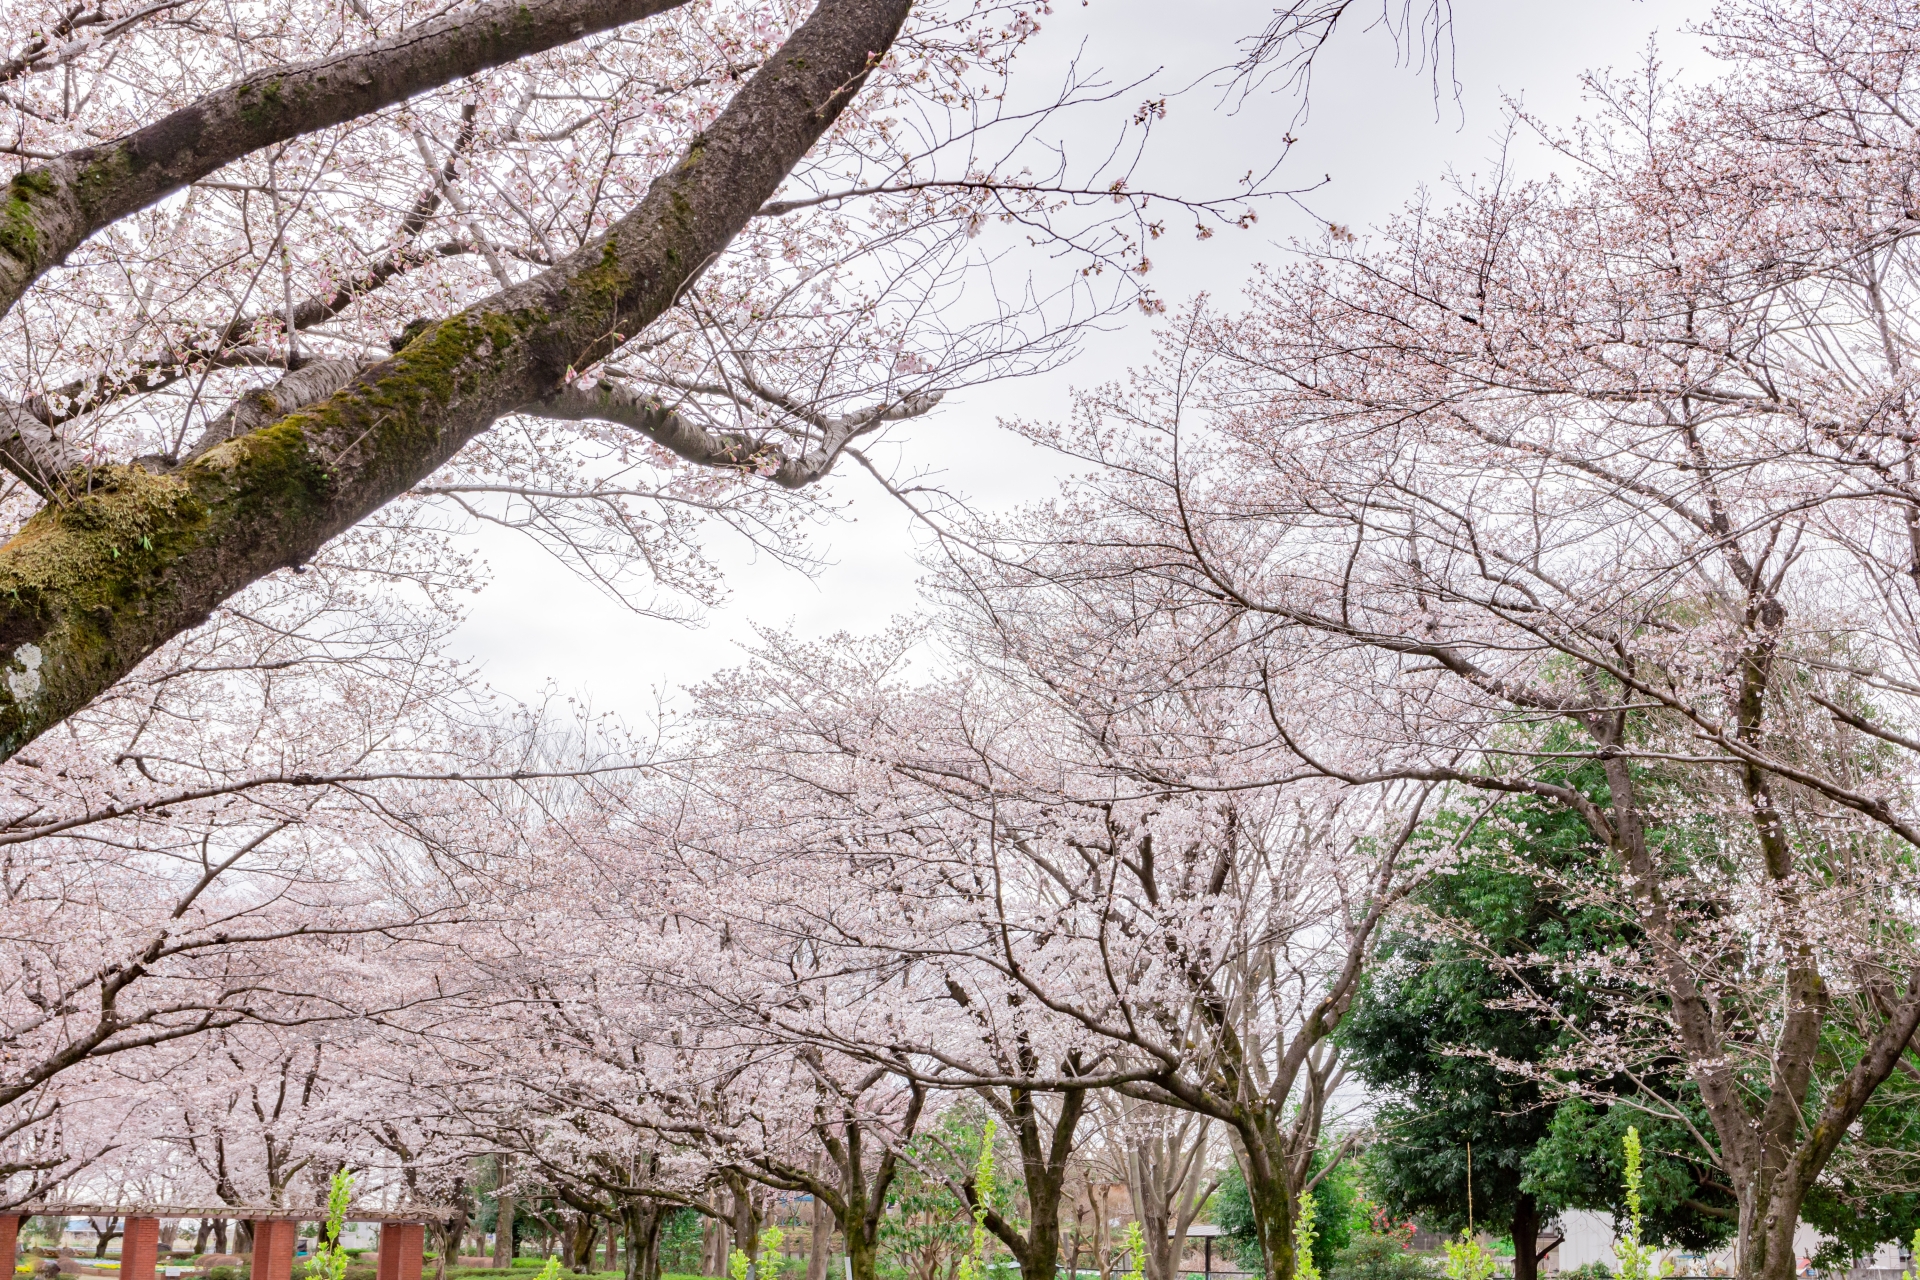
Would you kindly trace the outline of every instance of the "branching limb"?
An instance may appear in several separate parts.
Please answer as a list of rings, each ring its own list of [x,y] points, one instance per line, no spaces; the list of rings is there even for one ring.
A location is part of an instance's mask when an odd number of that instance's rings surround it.
[[[14,177],[0,206],[0,311],[9,310],[27,288],[93,233],[263,147],[350,121],[469,75],[670,9],[685,0],[492,0],[477,7],[462,9],[352,51],[297,66],[267,68],[201,98],[110,144],[78,149]]]
[[[65,477],[81,469],[86,461],[84,455],[23,407],[0,403],[0,465],[45,498],[63,490]]]
[[[596,366],[662,314],[721,252],[832,123],[899,32],[911,0],[824,0],[630,213],[555,267],[427,328],[390,359],[364,371],[326,401],[221,444],[162,476],[136,466],[96,467],[86,494],[64,507],[42,509],[0,553],[0,756],[7,756],[105,690],[168,639],[197,624],[230,595],[275,569],[303,563],[328,541],[428,476],[497,419],[559,395],[571,368]],[[538,31],[559,3],[516,4],[520,28]],[[578,0],[567,13],[576,35],[584,12],[607,13],[612,4]],[[501,41],[475,31],[476,46],[497,52]],[[449,21],[475,26],[471,13]]]
[[[532,416],[570,421],[602,420],[633,428],[679,457],[697,464],[751,471],[786,489],[800,489],[826,476],[850,441],[888,422],[924,415],[940,402],[942,392],[928,392],[844,416],[809,414],[805,420],[822,428],[821,443],[796,456],[744,434],[712,431],[635,385],[602,380],[590,388],[573,385],[523,411]],[[672,384],[677,387],[705,389],[705,384]],[[791,401],[782,395],[776,403],[789,408]]]
[[[348,360],[324,360],[307,364],[285,375],[270,387],[249,391],[211,422],[201,436],[187,452],[183,461],[192,462],[217,445],[249,433],[279,418],[325,399],[341,389],[361,370],[361,364]]]

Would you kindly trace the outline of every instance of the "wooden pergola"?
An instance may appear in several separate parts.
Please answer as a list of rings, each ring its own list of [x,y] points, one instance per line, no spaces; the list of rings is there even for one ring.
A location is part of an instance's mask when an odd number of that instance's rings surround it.
[[[0,1214],[0,1255],[10,1271],[17,1254],[20,1228],[26,1219],[37,1216],[122,1218],[121,1280],[156,1280],[160,1223],[164,1220],[220,1218],[246,1220],[252,1228],[254,1247],[251,1280],[290,1280],[300,1222],[326,1222],[327,1207],[165,1205],[145,1203],[118,1205],[63,1203],[25,1205]],[[456,1210],[437,1206],[414,1206],[395,1210],[349,1209],[344,1221],[377,1223],[380,1227],[376,1280],[421,1280],[425,1223],[455,1218]]]

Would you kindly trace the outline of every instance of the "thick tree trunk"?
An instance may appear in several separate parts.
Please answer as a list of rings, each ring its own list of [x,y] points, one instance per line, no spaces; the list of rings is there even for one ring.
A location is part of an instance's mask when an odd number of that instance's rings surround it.
[[[673,1211],[673,1207],[656,1200],[629,1201],[621,1207],[621,1221],[626,1241],[624,1280],[658,1280],[660,1273],[658,1253],[659,1234],[667,1214]]]
[[[593,1269],[594,1245],[597,1237],[599,1223],[596,1215],[581,1213],[573,1216],[569,1231],[567,1264],[575,1274],[585,1274]]]
[[[1777,1178],[1755,1189],[1757,1193],[1743,1198],[1740,1207],[1742,1225],[1750,1228],[1744,1231],[1737,1270],[1743,1280],[1795,1280],[1798,1274],[1798,1259],[1793,1244],[1804,1194],[1794,1194],[1791,1187],[1782,1185],[1786,1180]]]
[[[759,1209],[752,1194],[752,1187],[745,1177],[737,1174],[724,1175],[731,1194],[730,1221],[733,1248],[723,1260],[722,1275],[730,1275],[730,1253],[735,1250],[744,1253],[751,1263],[758,1251],[758,1241],[761,1224]]]
[[[1024,1229],[989,1208],[985,1216],[986,1225],[1012,1253],[1021,1270],[1023,1280],[1056,1280],[1060,1256],[1060,1207],[1066,1187],[1067,1169],[1086,1098],[1083,1090],[1065,1090],[1060,1096],[1061,1111],[1044,1133],[1041,1114],[1030,1091],[1010,1090],[1008,1110],[1021,1155],[1023,1180],[1028,1200],[1028,1214]],[[969,1203],[978,1204],[971,1181],[966,1186]]]
[[[511,1193],[497,1193],[497,1208],[493,1262],[495,1268],[505,1269],[512,1267],[515,1251],[514,1247],[515,1201]],[[507,1157],[497,1157],[497,1169],[498,1179],[496,1186],[503,1185],[508,1175]]]
[[[811,1197],[811,1226],[808,1261],[808,1280],[825,1280],[829,1261],[832,1231],[832,1221],[830,1212],[824,1202],[817,1194]]]
[[[1517,1197],[1510,1225],[1511,1238],[1515,1251],[1514,1280],[1538,1280],[1537,1248],[1540,1224],[1538,1205],[1533,1196],[1523,1193]]]
[[[202,621],[231,594],[278,568],[301,564],[333,538],[425,478],[498,418],[556,394],[570,369],[594,365],[662,314],[759,209],[860,88],[870,65],[895,39],[911,0],[822,0],[812,15],[741,89],[674,168],[657,178],[637,208],[557,266],[431,327],[329,398],[157,475],[138,465],[100,467],[77,480],[70,498],[39,511],[0,552],[0,733],[1,759],[105,690],[165,641]],[[565,14],[569,40],[582,33],[568,5],[588,0],[512,0],[513,13]],[[69,1063],[61,1061],[0,1091],[0,1102],[11,1101]],[[84,224],[67,211],[57,214],[66,241],[77,245]],[[458,30],[482,26],[466,11],[444,20]],[[14,276],[40,267],[8,258]],[[162,185],[131,208],[173,189]],[[311,118],[296,133],[330,122]],[[74,1062],[92,1050],[76,1043]]]
[[[862,1230],[847,1237],[847,1254],[853,1280],[876,1280],[878,1251],[877,1233]]]
[[[1262,1141],[1243,1143],[1243,1170],[1268,1280],[1292,1280],[1295,1269],[1294,1249],[1295,1199],[1286,1174],[1286,1159],[1279,1149],[1278,1136],[1262,1134]]]

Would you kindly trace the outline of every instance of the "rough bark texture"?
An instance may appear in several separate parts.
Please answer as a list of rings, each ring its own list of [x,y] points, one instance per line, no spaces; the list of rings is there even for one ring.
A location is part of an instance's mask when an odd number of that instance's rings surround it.
[[[1241,1130],[1242,1135],[1255,1134],[1258,1140],[1245,1142],[1243,1171],[1269,1280],[1293,1280],[1295,1272],[1294,1239],[1297,1200],[1286,1170],[1286,1140],[1275,1125],[1265,1113],[1250,1118],[1250,1123]]]
[[[493,1267],[500,1269],[512,1268],[514,1255],[514,1221],[515,1207],[514,1198],[511,1194],[497,1193],[497,1210],[493,1256]],[[496,1187],[505,1186],[509,1177],[509,1160],[504,1154],[496,1157]]]
[[[173,471],[155,474],[139,466],[102,466],[87,474],[71,499],[51,503],[0,551],[0,759],[87,703],[165,641],[206,618],[223,599],[277,568],[300,564],[326,542],[428,475],[502,415],[555,395],[569,366],[590,366],[655,319],[726,245],[857,92],[872,61],[896,36],[911,0],[825,0],[633,211],[602,236],[543,274],[427,328],[395,356],[370,368],[325,401],[219,445]]]
[[[594,1245],[598,1231],[598,1220],[594,1215],[583,1213],[567,1214],[564,1229],[563,1249],[568,1269],[577,1274],[585,1274],[592,1269]]]
[[[660,1232],[666,1218],[676,1207],[665,1202],[645,1199],[625,1201],[621,1206],[620,1217],[627,1244],[624,1265],[624,1280],[660,1280],[658,1245]]]
[[[1199,1210],[1216,1188],[1203,1167],[1209,1136],[1209,1121],[1203,1117],[1189,1117],[1184,1124],[1174,1125],[1132,1140],[1127,1153],[1128,1187],[1134,1211],[1142,1226],[1145,1280],[1180,1280],[1180,1266],[1187,1247],[1187,1233]]]
[[[1066,1187],[1067,1168],[1085,1101],[1085,1091],[1076,1089],[1062,1091],[1059,1112],[1051,1125],[1045,1126],[1032,1090],[1012,1089],[1008,1112],[1021,1155],[1023,1180],[1029,1204],[1025,1229],[988,1207],[983,1214],[984,1223],[1008,1248],[1021,1268],[1022,1280],[1056,1280],[1060,1251],[1060,1207]],[[968,1202],[976,1212],[982,1211],[971,1179],[965,1187]]]
[[[819,1196],[811,1196],[811,1227],[808,1262],[808,1280],[826,1280],[832,1233],[831,1216],[824,1201]]]
[[[1538,1280],[1538,1259],[1537,1252],[1540,1223],[1539,1209],[1534,1197],[1523,1193],[1516,1199],[1510,1225],[1510,1232],[1515,1251],[1513,1280]]]
[[[686,0],[494,0],[426,23],[348,53],[299,65],[263,70],[174,111],[156,122],[103,146],[79,149],[13,178],[0,205],[0,309],[10,308],[30,284],[96,231],[262,147],[355,119],[457,79],[675,7]]]

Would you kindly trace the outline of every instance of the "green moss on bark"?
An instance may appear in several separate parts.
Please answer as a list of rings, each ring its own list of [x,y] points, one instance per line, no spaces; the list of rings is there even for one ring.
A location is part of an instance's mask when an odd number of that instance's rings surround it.
[[[82,168],[74,180],[74,189],[83,208],[97,209],[104,197],[120,186],[133,172],[133,162],[126,146],[122,144],[110,147],[105,153]]]
[[[180,595],[192,562],[211,553],[249,554],[247,529],[269,523],[297,527],[312,520],[325,504],[328,478],[297,425],[283,421],[223,444],[181,471],[156,476],[139,466],[108,466],[89,473],[84,493],[38,512],[0,554],[0,596],[11,596],[12,633],[0,638],[7,656],[0,663],[0,752],[11,753],[51,723],[77,709],[153,647],[153,613],[167,635],[178,631],[182,612],[199,609]]]
[[[546,313],[530,309],[511,313],[489,312],[456,315],[416,334],[386,365],[327,400],[294,413],[269,430],[295,431],[308,441],[333,440],[337,447],[370,450],[373,458],[357,461],[356,470],[371,464],[379,473],[404,470],[421,456],[423,420],[496,372],[498,363],[488,357],[513,345],[529,329],[546,321]]]
[[[250,126],[260,129],[269,126],[278,118],[284,105],[282,95],[283,81],[276,77],[259,86],[242,83],[235,92],[240,101],[238,111],[242,120]]]
[[[92,473],[89,490],[71,502],[42,509],[7,546],[0,578],[0,593],[15,601],[14,622],[32,633],[7,635],[7,660],[0,664],[0,749],[10,753],[55,719],[85,704],[98,672],[121,669],[118,648],[134,619],[147,611],[169,565],[197,545],[208,527],[208,509],[183,479],[154,475],[136,466],[113,466]]]
[[[35,201],[53,195],[57,186],[50,175],[40,171],[26,171],[14,177],[7,188],[4,204],[0,204],[0,248],[16,260],[29,266],[38,265],[40,250],[40,234],[33,208]]]

